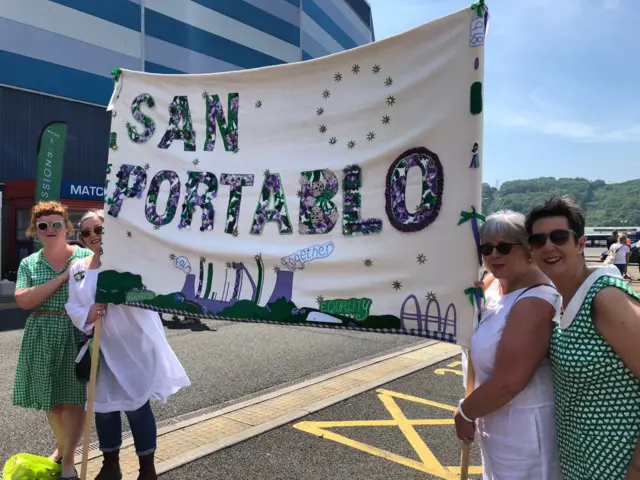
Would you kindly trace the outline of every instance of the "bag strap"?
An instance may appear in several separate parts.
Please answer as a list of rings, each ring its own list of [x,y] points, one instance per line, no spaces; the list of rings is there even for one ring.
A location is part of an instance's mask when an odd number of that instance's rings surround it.
[[[557,289],[554,285],[546,283],[540,283],[531,286],[527,288],[519,294],[514,303],[515,304],[519,298],[527,292],[535,288],[542,286],[547,286],[552,288],[557,291]]]

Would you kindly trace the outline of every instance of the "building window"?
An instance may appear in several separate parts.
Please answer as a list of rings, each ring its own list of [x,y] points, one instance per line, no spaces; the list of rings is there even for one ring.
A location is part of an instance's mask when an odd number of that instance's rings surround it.
[[[30,239],[26,233],[30,223],[30,209],[20,209],[16,211],[16,241],[29,241]]]

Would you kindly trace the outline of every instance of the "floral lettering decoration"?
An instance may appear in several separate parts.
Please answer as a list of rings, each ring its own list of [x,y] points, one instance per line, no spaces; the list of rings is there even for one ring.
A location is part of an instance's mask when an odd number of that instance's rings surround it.
[[[343,190],[343,204],[342,229],[343,235],[352,236],[369,235],[381,233],[382,228],[382,220],[375,218],[361,219],[362,200],[360,191],[361,183],[361,168],[357,165],[352,165],[347,167],[343,171],[344,175]]]
[[[175,96],[169,107],[169,112],[170,118],[168,127],[162,139],[158,145],[159,148],[168,149],[174,140],[182,140],[184,143],[184,151],[191,152],[196,150],[196,142],[195,132],[193,128],[189,105],[187,96]],[[179,126],[182,122],[182,127]]]
[[[214,217],[215,213],[212,200],[216,197],[218,188],[218,182],[216,177],[213,173],[207,172],[188,172],[189,177],[185,186],[186,191],[182,207],[181,219],[178,225],[178,229],[190,229],[195,208],[202,207],[202,213],[201,218],[203,220],[199,231],[212,230],[214,225]],[[197,193],[200,185],[206,185],[206,191],[201,194]]]
[[[435,220],[438,215],[441,205],[444,181],[442,165],[437,155],[423,147],[407,150],[393,162],[388,171],[386,185],[386,210],[390,223],[398,230],[405,232],[416,232],[425,228]],[[408,210],[406,203],[407,174],[409,170],[414,167],[420,168],[422,175],[422,190],[420,203],[412,213]]]
[[[300,197],[299,230],[299,234],[323,234],[331,232],[338,220],[339,216],[337,206],[331,200],[336,194],[338,190],[338,181],[336,175],[331,171],[327,169],[321,170],[309,171],[302,172],[300,181],[301,185]]]
[[[230,192],[225,229],[225,233],[232,234],[238,229],[238,225],[242,195],[242,188],[245,186],[253,186],[254,182],[254,175],[248,174],[228,174],[222,173],[220,181],[221,185],[230,185]]]
[[[215,146],[216,138],[216,122],[219,127],[223,142],[226,151],[237,152],[239,147],[238,126],[239,104],[239,93],[228,93],[228,123],[225,117],[224,112],[218,95],[206,95],[207,116],[206,119],[206,138],[204,148],[205,151],[213,151]]]
[[[144,168],[135,165],[123,164],[116,175],[117,179],[114,191],[110,198],[107,198],[106,203],[109,207],[108,214],[117,219],[125,198],[142,198],[142,194],[146,186],[147,178],[147,174]],[[132,173],[135,178],[133,185],[129,187],[130,179]],[[107,167],[110,169],[110,165]]]
[[[136,143],[146,143],[153,135],[155,133],[156,125],[153,119],[149,116],[143,113],[141,109],[141,105],[145,104],[148,108],[153,109],[155,108],[155,101],[151,95],[145,93],[138,96],[132,101],[131,112],[135,120],[144,127],[144,131],[140,133],[137,127],[128,122],[126,124],[128,135],[131,140]]]
[[[275,222],[279,225],[279,234],[292,234],[293,232],[289,215],[285,195],[282,186],[280,175],[265,172],[265,178],[253,218],[250,234],[255,235],[261,235],[266,222]],[[274,208],[269,208],[272,195],[274,200]]]
[[[169,224],[175,216],[180,195],[180,188],[181,184],[178,176],[176,172],[168,170],[164,170],[157,173],[150,182],[146,200],[145,212],[148,222],[157,227]],[[164,214],[160,215],[157,212],[157,203],[160,190],[160,185],[165,181],[169,181],[169,196],[166,203]]]

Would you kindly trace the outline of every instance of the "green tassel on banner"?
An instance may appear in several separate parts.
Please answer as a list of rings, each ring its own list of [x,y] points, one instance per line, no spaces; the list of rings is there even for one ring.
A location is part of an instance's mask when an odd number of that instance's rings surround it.
[[[484,13],[486,8],[484,0],[479,0],[478,2],[471,5],[471,10],[475,10],[478,17],[482,17]]]
[[[120,68],[114,68],[111,72],[112,77],[114,82],[117,83],[119,80],[121,76],[122,72]]]

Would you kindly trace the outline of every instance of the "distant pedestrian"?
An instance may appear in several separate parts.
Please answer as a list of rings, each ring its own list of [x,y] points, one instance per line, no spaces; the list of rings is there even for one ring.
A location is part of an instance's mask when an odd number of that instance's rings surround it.
[[[69,266],[73,261],[87,257],[91,252],[86,249],[68,245],[66,239],[74,233],[66,207],[56,202],[40,202],[32,208],[27,234],[32,237],[37,237],[43,248],[20,261],[17,278],[15,296],[17,305],[22,309],[32,311],[25,326],[14,385],[13,405],[45,411],[57,441],[57,448],[50,458],[62,465],[62,479],[78,479],[75,467],[75,452],[82,434],[86,396],[86,385],[76,378],[75,365],[78,344],[83,337],[74,327],[64,308],[68,294]]]
[[[547,355],[555,317],[559,315],[561,297],[547,277],[532,263],[522,214],[507,211],[496,213],[488,217],[480,229],[481,249],[485,264],[490,273],[480,286],[485,289],[486,300],[479,325],[472,337],[470,353],[475,372],[476,390],[461,402],[454,416],[458,438],[468,443],[474,439],[476,429],[482,456],[484,478],[488,480],[561,480],[562,474],[557,450],[552,373]]]
[[[95,480],[120,480],[122,476],[119,460],[119,453],[122,442],[122,427],[121,412],[125,412],[128,419],[140,465],[139,480],[157,480],[154,462],[154,455],[157,445],[157,426],[149,400],[159,400],[166,402],[167,398],[190,383],[185,371],[166,340],[162,324],[157,313],[129,306],[96,304],[95,297],[100,263],[104,216],[103,210],[87,212],[79,224],[79,241],[93,253],[90,257],[76,262],[70,267],[69,296],[66,308],[75,326],[86,334],[92,333],[95,321],[102,316],[102,327],[99,363],[94,407],[96,427],[100,449],[103,453],[103,466]]]
[[[607,237],[607,250],[609,250],[613,244],[617,243],[618,233],[615,229],[609,237]]]
[[[618,237],[617,242],[612,245],[609,250],[609,254],[614,257],[613,263],[619,270],[621,274],[625,276],[627,267],[631,253],[631,250],[627,242],[628,238],[625,234],[620,234]]]
[[[550,351],[550,357],[553,369],[558,446],[565,480],[581,480],[589,478],[607,480],[632,480],[640,477],[640,298],[623,280],[618,269],[613,267],[588,267],[582,254],[586,244],[584,211],[569,199],[555,197],[533,208],[528,216],[526,225],[534,259],[539,267],[554,283],[562,295],[564,312],[554,330]]]

